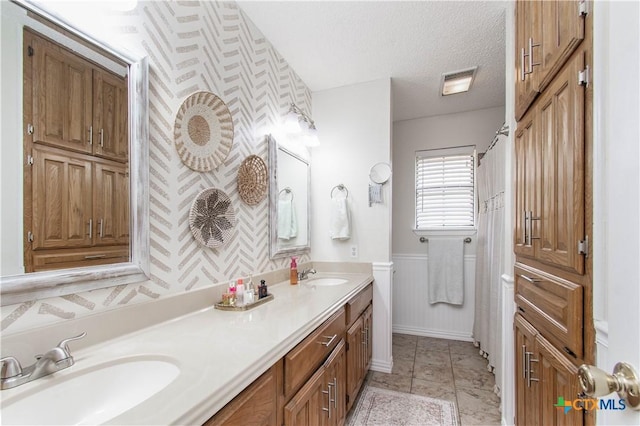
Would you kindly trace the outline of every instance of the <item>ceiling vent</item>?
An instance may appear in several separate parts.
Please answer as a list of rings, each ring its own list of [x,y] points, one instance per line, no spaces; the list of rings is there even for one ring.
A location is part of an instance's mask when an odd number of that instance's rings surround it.
[[[446,73],[444,73],[441,83],[441,92],[442,96],[446,96],[466,92],[469,90],[474,80],[476,71],[478,67],[476,65],[475,67],[463,70]]]

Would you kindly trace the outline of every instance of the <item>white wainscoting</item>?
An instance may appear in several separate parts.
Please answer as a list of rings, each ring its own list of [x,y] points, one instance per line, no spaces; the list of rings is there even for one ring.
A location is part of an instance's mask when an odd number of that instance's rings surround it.
[[[392,256],[395,269],[393,292],[393,332],[416,335],[467,341],[472,341],[472,334],[474,318],[475,290],[475,271],[476,255],[464,255],[464,302],[462,306],[458,306],[442,303],[431,305],[428,301],[428,276],[427,272],[428,255],[419,255],[396,254]]]
[[[371,370],[387,373],[391,373],[393,364],[392,351],[392,329],[393,285],[394,280],[393,271],[393,262],[375,262],[372,264],[374,280],[373,305],[373,349]]]
[[[515,414],[515,385],[514,372],[515,368],[514,359],[514,334],[513,323],[515,311],[514,292],[514,276],[507,274],[501,276],[502,284],[501,299],[502,313],[501,322],[502,336],[501,340],[502,346],[501,362],[500,371],[501,408],[502,416],[501,423],[505,426],[510,426],[514,424]]]

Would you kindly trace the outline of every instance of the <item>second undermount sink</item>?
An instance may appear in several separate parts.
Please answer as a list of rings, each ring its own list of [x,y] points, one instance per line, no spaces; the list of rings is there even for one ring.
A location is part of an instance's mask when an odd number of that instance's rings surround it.
[[[332,286],[344,284],[348,282],[348,280],[347,279],[337,278],[312,278],[314,279],[309,279],[308,283],[309,285],[322,286]]]
[[[94,424],[102,424],[133,408],[151,397],[169,385],[178,375],[180,371],[177,365],[164,359],[146,358],[128,358],[78,371],[66,376],[56,378],[55,374],[46,379],[49,383],[44,382],[26,393],[2,399],[2,424],[38,424],[42,425],[55,424],[59,425]]]

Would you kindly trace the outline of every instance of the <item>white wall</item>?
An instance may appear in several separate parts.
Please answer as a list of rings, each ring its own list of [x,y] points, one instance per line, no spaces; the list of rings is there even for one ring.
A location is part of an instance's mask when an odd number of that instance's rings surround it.
[[[495,133],[504,122],[504,106],[474,111],[395,122],[393,130],[393,152],[394,164],[393,237],[392,250],[394,254],[424,254],[426,250],[425,244],[420,243],[417,236],[412,231],[415,220],[415,151],[420,150],[445,148],[468,145],[476,145],[477,152],[484,152],[492,141]],[[474,243],[469,248],[473,251]]]
[[[383,204],[368,205],[369,168],[379,162],[391,162],[391,83],[389,78],[313,93],[313,117],[319,132],[320,146],[312,149],[311,172],[312,202],[312,249],[311,253],[312,259],[320,261],[344,261],[389,262],[391,254],[391,181],[383,186]],[[352,236],[347,241],[332,240],[329,235],[330,195],[333,187],[341,183],[345,185],[349,192],[348,200],[351,214]],[[350,251],[352,246],[357,246],[358,256],[352,257]]]

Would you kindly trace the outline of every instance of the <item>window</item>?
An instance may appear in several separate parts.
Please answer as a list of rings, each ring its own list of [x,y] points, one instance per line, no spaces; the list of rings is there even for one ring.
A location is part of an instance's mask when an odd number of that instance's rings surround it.
[[[470,146],[456,148],[420,151],[416,151],[416,230],[462,230],[475,228],[475,187],[474,182],[475,160],[475,146]]]

